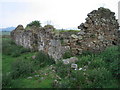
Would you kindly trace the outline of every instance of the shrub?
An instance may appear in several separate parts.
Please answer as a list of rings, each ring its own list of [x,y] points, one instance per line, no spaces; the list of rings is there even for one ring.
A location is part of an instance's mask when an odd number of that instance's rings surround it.
[[[118,48],[117,46],[111,46],[113,47],[106,48],[105,51],[104,51],[100,53],[100,57],[108,63],[110,63],[114,61],[115,59],[116,61],[116,57],[117,58],[119,53]]]
[[[10,43],[10,39],[4,39],[3,37],[2,42],[2,53],[8,55],[9,55],[11,50]]]
[[[79,65],[77,66],[83,67],[84,66],[88,66],[89,64],[93,59],[93,57],[89,55],[85,56],[87,55],[83,56],[79,55],[81,56],[78,56],[79,59],[76,63]]]
[[[55,64],[55,62],[53,58],[47,54],[42,51],[38,52],[35,59],[35,63],[41,67],[44,67],[48,65]]]
[[[105,64],[104,60],[103,60],[100,58],[95,57],[93,60],[91,60],[89,65],[88,66],[89,70],[90,69],[98,68],[105,67],[106,64]]]
[[[33,27],[31,26],[41,27],[41,23],[39,21],[35,20],[35,21],[30,22],[32,23],[27,24],[26,28],[27,27]]]
[[[60,80],[58,84],[55,86],[53,86],[57,88],[57,87],[61,88],[65,87],[63,88],[105,88],[107,84],[107,87],[110,87],[111,85],[111,88],[117,88],[118,86],[114,80],[114,78],[112,76],[111,71],[110,73],[107,69],[103,68],[98,68],[96,69],[92,69],[94,70],[90,69],[89,71],[89,69],[86,71],[72,70],[69,77],[68,77],[63,78],[62,76],[62,80]]]
[[[12,73],[11,74],[13,79],[20,77],[23,77],[28,75],[32,73],[33,71],[33,66],[32,68],[33,64],[32,63],[24,60],[16,60],[12,65]]]
[[[109,70],[112,72],[113,76],[119,80],[120,80],[120,65],[119,67],[120,64],[120,60],[119,62],[120,59],[115,59],[117,60],[115,60],[111,63],[109,65]]]
[[[87,84],[86,80],[86,76],[85,76],[83,71],[77,71],[73,70],[71,74],[71,76],[69,80],[70,82],[70,87],[73,88],[84,88],[85,87],[84,84]]]
[[[12,80],[11,75],[10,73],[3,73],[2,76],[2,86],[5,87],[10,86],[12,84]]]
[[[59,83],[53,82],[52,85],[55,89],[56,88],[70,88],[70,82],[68,78],[67,79],[63,79],[60,81],[56,81]]]
[[[11,55],[12,57],[16,57],[20,56],[21,53],[19,52],[21,51],[16,48],[18,47],[14,47],[15,50],[13,52],[13,48],[12,46]]]
[[[28,48],[23,48],[21,45],[20,48],[20,52],[21,54],[24,53],[32,51]]]
[[[18,46],[10,39],[5,39],[7,40],[3,39],[2,46],[2,53],[6,55],[10,55],[14,57],[18,57],[19,56],[23,53],[30,52],[30,49],[23,48],[22,46]]]
[[[113,46],[106,49],[107,49],[99,54],[97,54],[96,55],[94,54],[94,55],[90,54],[87,55],[86,53],[85,55],[81,55],[81,57],[80,57],[80,61],[77,62],[79,64],[79,66],[84,67],[84,66],[88,66],[87,69],[90,70],[88,74],[89,76],[94,76],[93,78],[94,78],[94,80],[97,80],[98,79],[98,81],[95,81],[99,83],[95,84],[95,82],[93,82],[93,84],[91,84],[91,85],[89,84],[90,86],[89,87],[94,87],[96,85],[96,87],[99,87],[100,86],[100,87],[106,87],[107,84],[107,87],[113,87],[114,88],[114,87],[118,87],[117,83],[113,83],[116,82],[116,80],[114,80],[114,76],[115,78],[119,79],[119,75],[120,75],[120,69],[118,65],[120,64],[120,62],[119,59],[120,57],[119,57],[119,47],[118,46]],[[96,74],[96,79],[94,75],[91,75],[92,73],[93,72],[93,74],[95,74],[95,73],[101,73],[101,74],[98,74],[98,77],[97,74]],[[101,76],[101,80],[99,80]],[[104,75],[105,73],[107,76]],[[108,79],[109,83],[107,82]],[[94,69],[96,69],[95,71]],[[94,71],[92,71],[93,69]],[[103,77],[102,75],[104,75]],[[112,82],[113,80],[114,82]],[[93,85],[94,83],[95,85]],[[89,78],[91,78],[89,77]],[[103,79],[103,78],[105,78]],[[106,79],[104,80],[104,79]],[[102,82],[102,81],[104,81]],[[101,74],[102,74],[102,75]],[[103,80],[102,79],[103,79]],[[90,80],[91,81],[91,80]],[[102,80],[102,81],[101,80]],[[106,81],[105,81],[106,80]]]
[[[93,54],[89,51],[85,51],[80,55],[82,56],[86,56],[91,55]]]
[[[55,86],[53,87],[66,88],[118,88],[118,83],[117,79],[119,79],[120,71],[120,69],[118,65],[120,64],[119,57],[120,54],[119,49],[119,48],[115,46],[113,47],[107,48],[105,51],[99,54],[86,53],[82,53],[84,54],[78,56],[79,60],[75,63],[77,64],[79,68],[82,68],[82,70],[72,70],[69,65],[63,65],[63,63],[60,63],[56,64],[56,73],[63,79],[59,80],[58,79],[58,84]]]
[[[72,57],[73,55],[71,50],[69,50],[65,52],[63,56],[63,59],[66,59]]]
[[[113,76],[117,78],[118,80],[120,73],[120,66],[119,68],[120,62],[120,50],[119,52],[120,48],[119,50],[120,46],[113,46],[108,48],[106,50],[100,54],[100,57],[104,60],[106,64],[106,68],[112,72]]]
[[[112,81],[110,80],[113,79],[111,72],[110,72],[106,69],[103,67],[101,68],[99,68],[91,70],[86,71],[87,79],[88,77],[88,82],[85,86],[85,87],[90,88],[104,88],[105,85],[109,83],[110,86],[112,84],[108,82]]]
[[[71,69],[70,64],[66,65],[59,61],[55,66],[56,68],[56,72],[60,77],[64,78],[70,75],[71,71]]]
[[[120,46],[119,44],[118,48],[119,56],[120,54]]]

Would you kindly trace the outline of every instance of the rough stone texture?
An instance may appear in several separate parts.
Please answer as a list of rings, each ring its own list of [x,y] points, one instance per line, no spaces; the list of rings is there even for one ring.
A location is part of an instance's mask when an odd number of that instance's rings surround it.
[[[75,54],[79,54],[83,52],[83,51],[87,51],[98,52],[102,51],[107,47],[114,45],[118,45],[119,44],[118,33],[118,29],[119,27],[117,19],[116,21],[114,14],[116,13],[109,11],[111,10],[107,9],[101,7],[101,8],[97,9],[99,10],[94,10],[87,15],[88,17],[86,18],[86,22],[81,24],[79,24],[81,25],[77,27],[82,30],[80,30],[80,33],[79,31],[78,35],[72,35],[71,38],[71,46],[69,46],[73,49],[72,50]]]
[[[69,64],[74,63],[79,60],[78,59],[77,57],[70,57],[72,58],[64,59],[63,60],[64,65],[65,64]]]
[[[71,64],[71,68],[74,69],[78,69],[78,65],[76,64]]]
[[[18,25],[18,26],[15,30],[11,32],[12,39],[14,40],[17,45],[20,45],[26,48],[28,48],[33,49],[32,44],[34,44],[33,40],[34,42],[33,33],[33,32],[29,30],[25,30],[22,25]]]
[[[47,53],[51,56],[56,60],[61,58],[62,56],[66,51],[67,50],[70,48],[66,46],[63,46],[62,47],[61,42],[58,37],[57,39],[54,32],[51,31],[53,31],[54,27],[53,29],[51,28],[44,27],[40,28],[33,28],[30,30],[25,30],[22,25],[18,25],[18,26],[15,30],[11,32],[11,36],[13,40],[14,40],[17,45],[20,45],[26,48],[29,48],[35,50],[41,51],[41,50]]]
[[[108,9],[102,8],[97,9],[99,10],[94,10],[87,15],[86,21],[85,23],[81,23],[80,26],[77,27],[82,30],[79,31],[81,32],[62,32],[58,34],[55,34],[54,30],[55,28],[50,27],[48,28],[47,26],[39,28],[34,27],[30,30],[28,30],[24,29],[22,25],[19,25],[16,29],[11,32],[11,36],[15,43],[22,46],[26,48],[29,48],[35,50],[41,51],[41,50],[47,53],[51,56],[56,60],[60,59],[65,52],[70,49],[73,53],[74,55],[79,54],[80,54],[84,51],[98,52],[102,51],[107,47],[114,45],[120,45],[120,31],[118,31],[118,22],[115,18],[114,12],[112,12]]]

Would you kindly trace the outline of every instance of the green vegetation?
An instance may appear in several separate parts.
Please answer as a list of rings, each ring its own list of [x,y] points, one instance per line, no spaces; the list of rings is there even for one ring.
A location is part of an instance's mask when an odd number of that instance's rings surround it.
[[[56,65],[53,59],[54,58],[52,58],[43,52],[33,52],[29,50],[17,45],[13,42],[12,42],[10,38],[2,38],[3,41],[2,46],[3,51],[2,56],[2,68],[3,74],[2,76],[3,78],[2,82],[3,88],[118,88],[120,85],[120,66],[119,68],[120,62],[120,46],[113,46],[108,48],[103,52],[96,54],[91,53],[89,52],[85,52],[81,55],[77,56],[79,60],[75,63],[78,65],[78,69],[76,70],[70,68],[71,64],[65,65],[60,61]],[[67,51],[63,56],[63,58],[68,58],[72,56],[71,51]],[[35,58],[32,57],[35,56]]]
[[[41,51],[39,52],[38,52],[36,56],[35,61],[34,63],[40,67],[40,68],[43,67],[50,65],[55,64],[55,63],[54,59],[47,54]]]
[[[66,65],[66,66],[61,63],[61,65],[56,65],[57,71],[56,73],[62,78],[61,80],[57,79],[58,83],[53,85],[55,86],[53,87],[66,88],[118,88],[119,86],[120,80],[119,82],[120,68],[118,65],[120,65],[120,60],[119,62],[120,56],[120,52],[119,50],[120,46],[113,46],[108,48],[103,52],[98,54],[86,53],[86,52],[81,55],[77,56],[79,59],[80,60],[75,63],[78,65],[78,70],[72,70],[69,65]],[[64,76],[63,74],[64,72]]]
[[[66,59],[72,57],[70,56],[74,56],[73,55],[71,50],[67,51],[66,51],[63,56],[63,59]]]
[[[20,77],[22,77],[27,76],[33,72],[33,67],[32,69],[33,64],[31,62],[23,60],[15,60],[17,61],[13,62],[12,66],[12,70],[11,75],[13,79]]]
[[[69,30],[59,29],[55,29],[54,27],[53,31],[57,34],[66,33],[70,33],[71,34],[79,32],[79,30]]]
[[[34,26],[37,27],[41,27],[41,23],[39,21],[35,20],[35,21],[30,22],[32,23],[27,24],[26,29],[28,29]]]
[[[52,87],[52,82],[54,77],[52,79],[51,76],[56,76],[51,73],[51,71],[45,67],[50,67],[47,65],[50,65],[54,63],[54,60],[50,57],[44,53],[42,52],[32,52],[28,49],[26,49],[22,47],[17,45],[9,38],[2,38],[3,41],[2,46],[3,51],[2,56],[2,79],[2,84],[3,88],[48,88]],[[33,60],[32,56],[36,56],[35,60],[34,58]],[[48,75],[45,75],[46,72],[51,74]],[[40,75],[39,77],[35,77],[35,75]],[[15,50],[15,52],[19,51],[19,53],[15,53],[14,52]],[[43,63],[42,65],[39,63]],[[12,54],[14,53],[14,55]],[[43,57],[45,58],[42,58]],[[32,78],[29,78],[30,77]]]
[[[74,33],[75,32],[79,32],[79,30],[59,30],[60,33],[65,32],[69,32]]]
[[[10,31],[0,31],[0,35],[10,35]]]
[[[4,40],[2,42],[2,53],[5,55],[10,55],[14,57],[18,57],[19,56],[23,53],[30,52],[30,50],[22,47],[23,46],[18,46],[9,38],[3,38]]]

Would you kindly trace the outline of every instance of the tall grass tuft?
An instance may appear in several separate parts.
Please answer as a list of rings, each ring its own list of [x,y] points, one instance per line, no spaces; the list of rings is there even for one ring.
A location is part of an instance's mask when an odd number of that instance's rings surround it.
[[[24,48],[21,46],[16,45],[10,38],[5,38],[7,39],[3,39],[2,44],[2,53],[5,55],[11,55],[13,57],[17,57],[24,53],[29,52],[30,52],[30,49]]]
[[[38,52],[34,61],[36,65],[37,65],[41,68],[42,67],[44,67],[48,65],[55,64],[55,62],[53,58],[47,54],[42,51]]]
[[[33,68],[33,63],[28,61],[22,60],[15,60],[17,61],[13,62],[12,66],[12,70],[11,75],[13,79],[15,79],[19,77],[24,77],[30,74],[34,71]]]

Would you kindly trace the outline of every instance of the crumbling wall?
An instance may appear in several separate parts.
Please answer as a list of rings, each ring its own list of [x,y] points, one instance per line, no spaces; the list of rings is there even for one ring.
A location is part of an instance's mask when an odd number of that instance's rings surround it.
[[[20,45],[26,48],[29,48],[34,50],[43,51],[47,53],[47,54],[51,56],[56,60],[60,59],[65,52],[69,49],[69,47],[63,46],[62,47],[61,42],[58,37],[57,38],[54,32],[53,33],[53,28],[42,27],[40,28],[32,28],[29,30],[24,29],[22,25],[18,25],[18,27],[14,30],[11,32],[11,36],[13,40],[14,40],[17,45]]]
[[[16,29],[11,32],[11,36],[13,40],[14,40],[17,45],[20,45],[24,47],[25,48],[27,48],[34,49],[33,44],[34,44],[34,40],[35,40],[33,33],[34,34],[32,30],[25,30],[22,25],[18,25]]]
[[[101,7],[101,8],[97,9],[99,10],[94,10],[87,15],[88,17],[87,16],[86,21],[85,23],[81,23],[80,26],[77,27],[82,30],[76,35],[72,35],[70,44],[71,42],[70,48],[71,46],[72,50],[75,54],[79,54],[83,52],[83,51],[87,51],[98,52],[102,51],[107,47],[114,45],[118,45],[118,29],[119,27],[118,22],[115,18],[115,13],[110,11],[111,10],[107,9]]]
[[[109,9],[101,8],[97,9],[99,10],[94,10],[87,15],[86,21],[85,23],[81,23],[80,26],[77,27],[82,30],[79,31],[81,32],[77,32],[72,34],[68,32],[64,32],[60,33],[60,35],[55,34],[53,31],[54,28],[43,27],[39,28],[34,28],[30,30],[25,30],[22,25],[19,25],[11,34],[12,38],[15,42],[15,43],[24,47],[36,50],[41,51],[41,50],[47,53],[51,56],[56,60],[60,59],[65,52],[70,49],[73,53],[74,54],[80,54],[84,51],[98,52],[102,51],[107,47],[120,44],[120,40],[118,28],[119,28],[118,22],[115,18],[115,13],[110,11]]]

